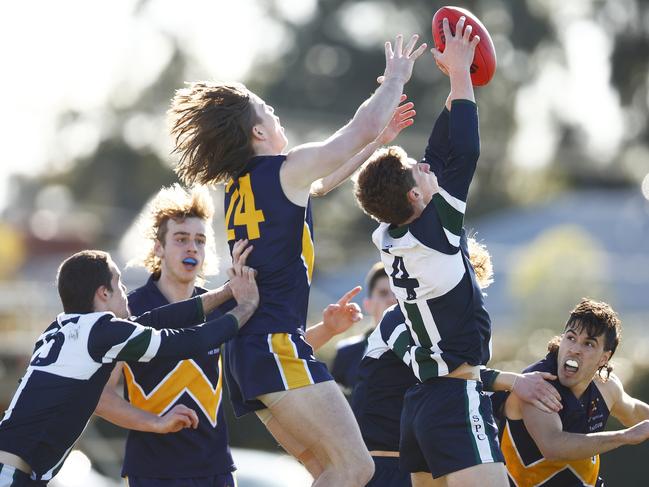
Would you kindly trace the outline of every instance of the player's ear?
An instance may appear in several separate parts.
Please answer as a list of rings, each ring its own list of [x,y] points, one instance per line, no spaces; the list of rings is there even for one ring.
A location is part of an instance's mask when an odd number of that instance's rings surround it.
[[[106,286],[102,285],[97,288],[95,292],[93,301],[94,305],[94,311],[100,311],[105,309],[106,305],[110,298],[111,293]]]
[[[156,257],[161,258],[163,257],[164,253],[164,247],[162,243],[159,239],[156,238],[154,242],[154,253]]]
[[[602,354],[602,355],[598,363],[598,368],[603,366],[609,363],[610,359],[611,359],[612,353],[611,351],[607,351]]]
[[[411,203],[415,203],[419,200],[420,196],[420,191],[416,188],[418,187],[413,187],[408,191],[407,195],[408,199]]]
[[[264,127],[260,124],[257,124],[253,126],[252,131],[252,136],[253,140],[261,141],[265,141],[267,139]]]
[[[373,302],[372,300],[368,298],[364,298],[363,301],[363,310],[368,314],[372,314],[373,312],[372,307],[373,309]]]

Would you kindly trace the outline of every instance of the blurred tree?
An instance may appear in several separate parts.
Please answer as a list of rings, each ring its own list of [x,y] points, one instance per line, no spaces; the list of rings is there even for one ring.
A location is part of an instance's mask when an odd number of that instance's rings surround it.
[[[612,300],[611,291],[606,287],[607,269],[606,254],[599,247],[595,239],[576,226],[560,226],[547,231],[513,257],[515,261],[509,283],[511,296],[518,302],[521,327],[530,330],[548,328],[557,331],[566,320],[569,312],[582,296],[595,298],[606,295],[607,300]]]

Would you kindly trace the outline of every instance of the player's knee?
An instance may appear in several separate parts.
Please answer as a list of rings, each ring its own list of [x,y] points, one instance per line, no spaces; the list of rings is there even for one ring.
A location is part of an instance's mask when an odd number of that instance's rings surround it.
[[[372,478],[374,474],[374,463],[368,452],[366,455],[359,455],[359,458],[355,458],[352,469],[347,469],[351,477],[350,479],[353,485],[365,486]]]

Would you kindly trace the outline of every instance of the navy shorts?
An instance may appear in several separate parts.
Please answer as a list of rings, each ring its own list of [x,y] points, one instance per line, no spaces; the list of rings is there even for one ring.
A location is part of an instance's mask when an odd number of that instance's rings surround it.
[[[494,420],[489,397],[483,392],[481,382],[452,378],[436,378],[411,387],[405,394],[401,420],[400,453],[400,466],[406,472],[430,472],[435,479],[476,465],[504,461],[499,445],[497,427]]]
[[[0,487],[44,487],[47,485],[47,481],[36,481],[31,479],[30,475],[19,470],[12,466],[0,463]]]
[[[399,469],[399,457],[377,457],[373,456],[375,467],[374,475],[366,487],[411,487],[410,473],[409,473]]]
[[[273,392],[284,391],[333,380],[325,364],[315,359],[312,347],[306,342],[302,333],[283,333],[239,335],[225,343],[224,365],[225,375],[234,412],[237,417],[265,408],[262,402],[256,399],[261,395]]]
[[[127,486],[130,487],[236,487],[236,481],[232,473],[226,473],[213,476],[189,478],[154,478],[131,476],[127,477]]]

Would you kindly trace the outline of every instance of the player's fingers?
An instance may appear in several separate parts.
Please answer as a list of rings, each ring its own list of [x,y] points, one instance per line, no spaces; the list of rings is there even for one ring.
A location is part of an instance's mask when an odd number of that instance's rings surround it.
[[[410,57],[419,37],[419,35],[417,34],[413,34],[407,44],[404,50],[404,54],[406,57]]]
[[[397,127],[399,130],[403,130],[405,128],[410,126],[414,124],[414,119],[410,118],[408,119],[407,119],[398,123]]]
[[[402,104],[397,107],[397,112],[401,114],[405,112],[414,108],[414,103],[412,102],[403,103],[404,100],[405,102],[405,98],[402,98],[401,102]],[[402,97],[404,96],[403,94]]]
[[[256,271],[254,269],[250,268],[247,269],[248,275],[248,279],[250,283],[255,282],[256,275]]]
[[[427,48],[428,47],[426,43],[424,43],[416,49],[409,57],[409,59],[413,60],[413,61],[419,58]]]
[[[539,372],[540,375],[543,379],[548,380],[556,380],[557,378],[557,376],[548,372]]]
[[[228,268],[226,271],[227,274],[229,279],[233,279],[235,276],[236,275],[233,268]]]
[[[377,82],[378,84],[382,84],[385,78],[386,77],[382,75],[378,77],[377,78]]]
[[[443,32],[445,40],[446,38],[446,44],[452,37],[452,35],[449,23],[448,18],[444,18],[442,24]]]
[[[385,46],[386,65],[394,56],[394,52],[390,41],[386,41]]]
[[[238,260],[241,253],[244,247],[244,241],[242,240],[237,240],[233,246],[232,253],[232,259],[234,263]]]
[[[455,38],[462,38],[463,33],[464,31],[464,27],[466,18],[463,16],[461,16],[458,21],[455,27]]]
[[[241,254],[237,262],[241,265],[245,265],[248,257],[252,251],[253,249],[253,245],[249,245]]]
[[[399,116],[400,121],[402,121],[413,117],[416,115],[416,111],[414,110],[408,110],[408,111],[401,113]]]
[[[465,29],[464,30],[463,39],[468,43],[470,39],[471,34],[473,29],[472,25],[467,25]]]
[[[471,45],[475,48],[475,46],[477,46],[480,41],[480,39],[479,35],[475,35],[472,39],[471,41]]]
[[[407,94],[403,93],[400,97],[400,99],[399,103],[403,103],[407,98]]]
[[[403,54],[403,35],[399,33],[396,37],[395,44],[394,53],[397,57],[401,57]]]
[[[536,408],[544,412],[548,413],[552,413],[553,411],[540,401],[538,400],[534,400],[532,403]]]
[[[345,305],[362,290],[362,286],[357,286],[352,289],[343,295],[337,302],[337,304],[341,305]]]

